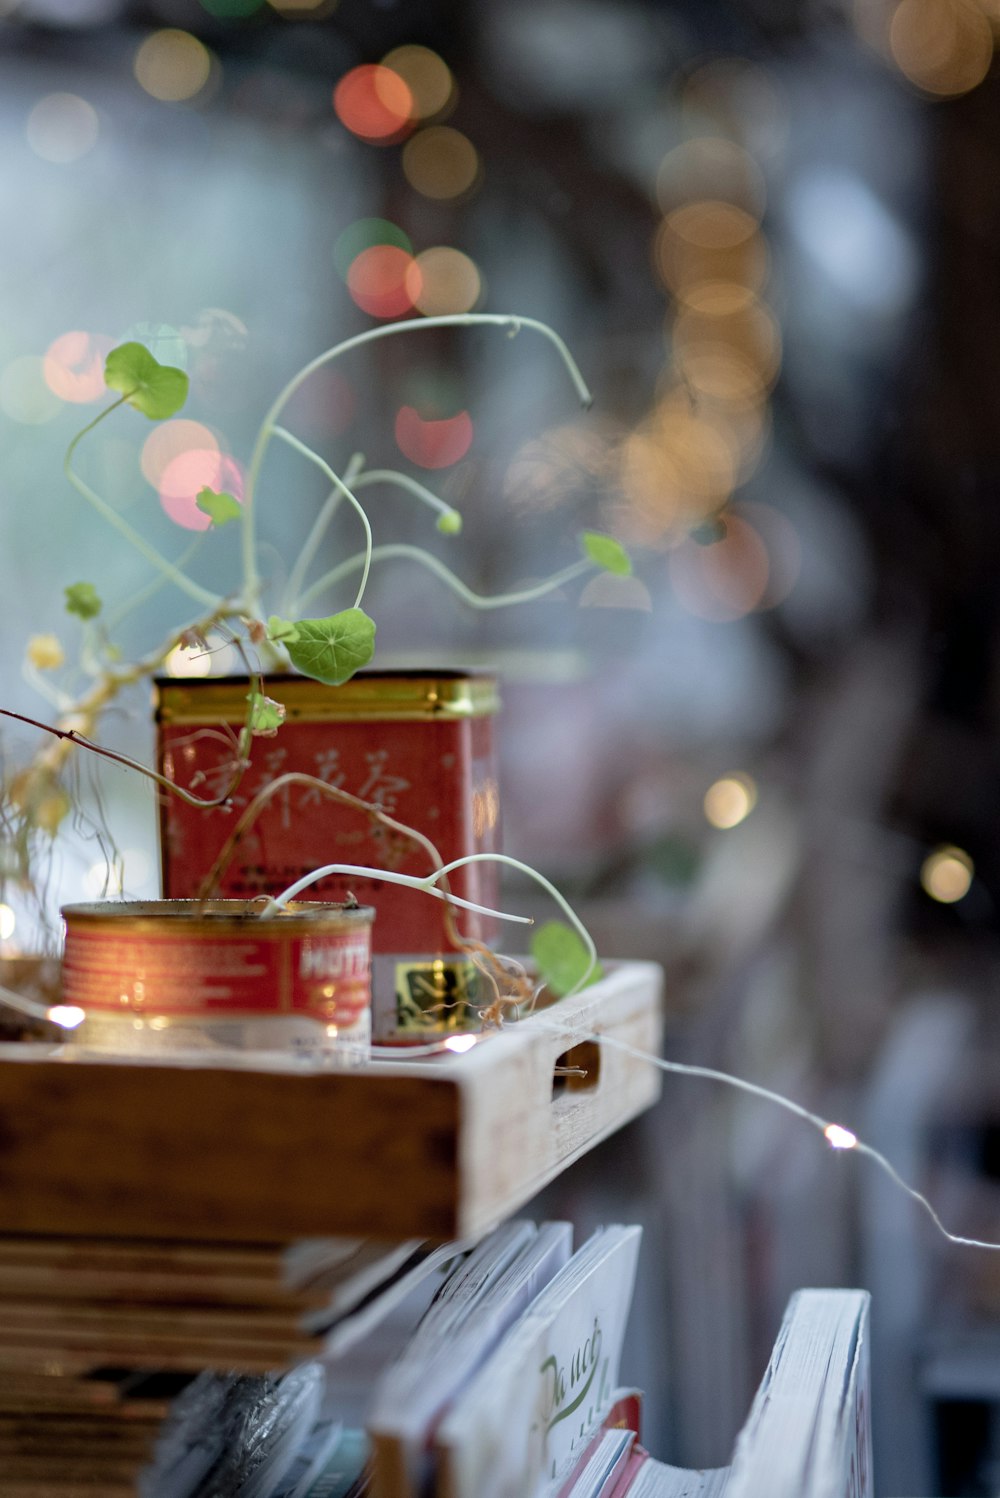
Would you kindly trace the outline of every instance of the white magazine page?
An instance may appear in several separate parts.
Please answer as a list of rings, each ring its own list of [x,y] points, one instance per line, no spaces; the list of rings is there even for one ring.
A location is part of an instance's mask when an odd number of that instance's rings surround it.
[[[430,1446],[436,1422],[508,1330],[570,1258],[572,1229],[569,1223],[546,1223],[468,1309],[459,1325],[449,1326],[447,1335],[412,1341],[397,1362],[388,1368],[374,1391],[367,1424],[374,1441],[376,1491],[392,1492],[393,1498],[414,1498],[423,1491],[431,1476]]]
[[[549,1285],[496,1349],[439,1425],[436,1441],[441,1498],[530,1498],[556,1491],[569,1474],[610,1407],[618,1384],[620,1355],[633,1289],[641,1229],[637,1227],[609,1227],[598,1231]]]

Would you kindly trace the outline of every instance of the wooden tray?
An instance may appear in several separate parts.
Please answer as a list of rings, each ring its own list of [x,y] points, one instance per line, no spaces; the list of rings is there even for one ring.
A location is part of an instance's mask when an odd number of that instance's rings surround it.
[[[100,1059],[33,1044],[0,1046],[0,1231],[277,1242],[329,1234],[449,1238],[477,1235],[518,1209],[569,1163],[657,1099],[662,1074],[650,1063],[609,1046],[585,1046],[569,1059],[586,1067],[587,1076],[553,1077],[558,1062],[593,1031],[657,1053],[660,1043],[662,971],[655,963],[621,962],[585,992],[483,1039],[466,1055],[372,1063],[353,1071],[304,1072],[283,1066]]]

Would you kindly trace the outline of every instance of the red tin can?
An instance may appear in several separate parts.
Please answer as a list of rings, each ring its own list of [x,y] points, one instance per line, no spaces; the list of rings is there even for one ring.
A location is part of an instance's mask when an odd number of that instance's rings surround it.
[[[363,672],[338,688],[297,677],[268,678],[266,693],[284,705],[286,718],[275,738],[254,738],[250,764],[227,809],[203,810],[164,796],[159,817],[164,896],[171,899],[207,894],[245,899],[279,892],[303,875],[328,863],[347,863],[426,877],[434,868],[426,850],[309,785],[289,785],[271,798],[235,849],[214,890],[203,885],[239,815],[262,790],[288,771],[307,774],[365,800],[431,839],[445,863],[469,854],[496,851],[499,814],[493,723],[499,704],[495,678],[485,673]],[[387,1035],[401,1028],[446,1028],[467,1019],[476,973],[449,937],[442,904],[432,897],[369,877],[329,876],[308,888],[309,899],[344,901],[349,895],[375,908],[373,998],[376,1034]],[[163,775],[203,796],[222,791],[231,773],[234,752],[218,729],[238,733],[246,713],[248,684],[242,677],[157,680],[158,764]],[[449,875],[449,888],[460,897],[493,907],[497,900],[496,865],[482,862]],[[492,938],[492,922],[469,912],[458,913],[459,930],[481,941]]]
[[[88,1016],[73,1036],[82,1043],[129,1050],[184,1044],[284,1050],[290,1048],[341,1054],[345,1059],[364,1060],[370,1038],[371,908],[312,902],[292,903],[269,919],[261,918],[262,902],[165,900],[142,902],[102,902],[63,907],[66,935],[63,962],[62,1003],[79,1006]]]

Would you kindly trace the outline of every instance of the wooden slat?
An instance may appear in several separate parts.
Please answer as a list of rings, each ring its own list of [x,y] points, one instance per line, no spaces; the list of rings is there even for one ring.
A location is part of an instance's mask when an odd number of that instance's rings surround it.
[[[652,963],[622,963],[586,992],[485,1039],[465,1056],[316,1073],[91,1059],[29,1047],[0,1047],[0,1232],[260,1242],[329,1235],[447,1238],[478,1234],[519,1208],[570,1161],[656,1099],[660,1075],[648,1062],[602,1046],[597,1077],[553,1099],[553,1073],[557,1058],[593,1029],[652,1051],[659,1045],[661,971]]]

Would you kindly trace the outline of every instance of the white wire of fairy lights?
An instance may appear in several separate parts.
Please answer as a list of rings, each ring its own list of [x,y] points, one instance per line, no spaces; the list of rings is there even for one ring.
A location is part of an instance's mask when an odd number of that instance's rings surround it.
[[[587,1040],[607,1046],[648,1062],[665,1072],[719,1082],[779,1106],[816,1127],[834,1150],[852,1150],[871,1159],[892,1181],[927,1213],[942,1236],[951,1244],[1000,1252],[1000,1243],[954,1234],[947,1229],[929,1199],[907,1182],[881,1152],[863,1141],[851,1130],[844,1125],[825,1119],[785,1096],[763,1086],[712,1067],[669,1060],[635,1046],[615,1036],[597,1032],[576,1037],[575,1041]],[[556,1026],[545,1026],[556,1032]]]

